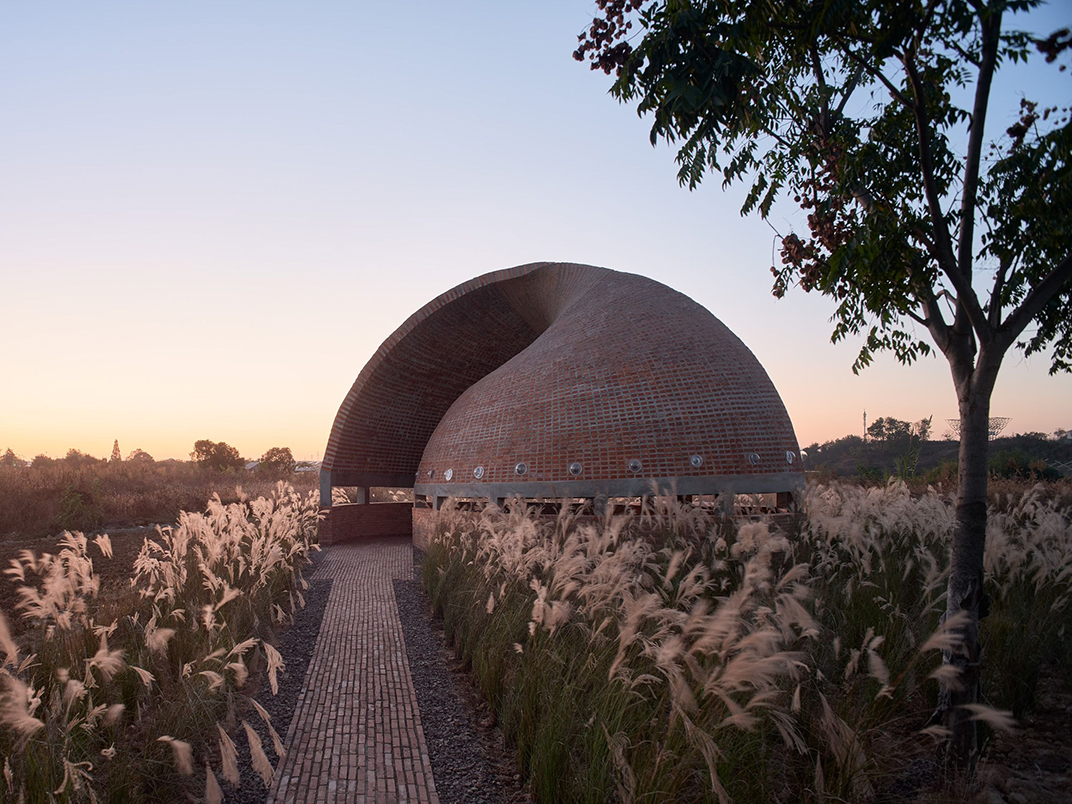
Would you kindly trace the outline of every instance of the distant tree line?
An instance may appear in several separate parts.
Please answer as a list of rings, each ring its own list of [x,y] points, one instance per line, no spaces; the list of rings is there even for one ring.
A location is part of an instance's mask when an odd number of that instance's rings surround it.
[[[37,455],[28,465],[38,469],[59,465],[76,469],[103,464],[155,464],[154,457],[140,448],[132,451],[124,460],[116,439],[110,457],[106,459],[98,458],[74,448],[69,449],[63,458],[52,458],[43,454]],[[225,442],[216,442],[206,439],[195,441],[193,450],[190,454],[191,460],[199,466],[209,470],[238,472],[245,469],[247,462],[235,448]],[[256,469],[257,473],[271,477],[283,478],[293,473],[296,463],[290,447],[271,447],[258,459]],[[27,462],[18,456],[10,447],[0,457],[0,468],[16,468],[26,466]]]
[[[875,420],[867,429],[868,436],[872,439],[891,443],[907,441],[914,438],[919,441],[929,441],[932,430],[933,415],[912,424],[892,417],[885,418],[881,417]]]
[[[203,468],[225,471],[237,471],[245,468],[247,462],[236,449],[225,442],[215,442],[206,439],[195,442],[191,458]],[[256,469],[258,473],[281,478],[291,474],[296,466],[290,447],[272,447],[258,459]]]
[[[881,483],[891,476],[899,476],[906,480],[917,478],[927,482],[953,483],[957,475],[958,443],[950,438],[931,440],[929,428],[919,426],[930,419],[912,424],[891,418],[876,420],[868,429],[868,440],[854,434],[822,443],[813,443],[805,449],[807,470],[820,476],[857,477],[863,481]],[[1054,467],[1072,462],[1072,442],[1057,435],[1031,432],[993,439],[988,470],[993,477],[1052,480],[1061,477],[1061,471]]]
[[[202,467],[208,469],[214,469],[222,471],[244,469],[246,462],[237,449],[222,441],[217,443],[207,439],[203,439],[195,442],[193,450],[190,454],[191,459]]]

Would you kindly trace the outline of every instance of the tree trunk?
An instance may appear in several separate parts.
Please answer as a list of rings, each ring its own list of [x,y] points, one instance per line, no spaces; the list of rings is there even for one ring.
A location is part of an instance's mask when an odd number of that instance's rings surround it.
[[[951,549],[946,618],[965,611],[969,619],[959,631],[963,641],[959,650],[944,652],[944,662],[959,669],[959,683],[942,689],[939,706],[944,724],[950,733],[947,758],[949,765],[956,770],[973,772],[977,756],[976,723],[964,705],[978,703],[980,696],[980,662],[982,653],[979,637],[979,620],[988,614],[988,599],[984,590],[984,555],[986,534],[990,399],[999,366],[989,366],[982,354],[976,369],[967,377],[956,378],[960,415],[960,437],[956,520]]]

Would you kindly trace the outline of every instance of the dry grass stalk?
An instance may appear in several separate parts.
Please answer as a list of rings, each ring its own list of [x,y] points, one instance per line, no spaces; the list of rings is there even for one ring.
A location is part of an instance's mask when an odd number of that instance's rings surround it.
[[[26,659],[0,615],[0,750],[6,771],[0,786],[0,798],[40,788],[41,779],[64,780],[59,789],[93,799],[110,776],[94,773],[95,764],[106,761],[130,770],[133,778],[114,777],[137,801],[141,784],[155,778],[151,790],[170,783],[176,792],[186,785],[177,778],[193,774],[195,748],[218,736],[224,779],[237,786],[239,778],[234,744],[222,729],[212,736],[203,729],[225,715],[236,691],[249,676],[246,660],[252,652],[263,652],[274,693],[283,657],[265,641],[272,608],[285,601],[298,606],[304,582],[301,572],[314,545],[319,508],[313,494],[302,497],[280,483],[272,497],[227,505],[215,498],[203,514],[184,513],[175,528],[159,528],[156,539],[147,539],[137,560],[129,598],[101,599],[90,545],[107,561],[112,543],[105,535],[91,541],[79,533],[63,533],[56,555],[23,553],[6,573],[21,584],[19,608],[33,627],[25,634]],[[154,734],[170,747],[176,780],[161,779],[148,753],[131,741],[134,734]],[[259,741],[251,740],[251,760],[261,777],[270,779],[270,768]],[[206,767],[206,795],[211,799],[219,792],[214,774]],[[282,740],[268,724],[277,755],[283,752]]]
[[[488,671],[523,674],[524,684],[550,684],[542,694],[570,696],[574,687],[588,689],[585,673],[598,672],[612,685],[587,708],[586,692],[573,701],[579,731],[600,727],[619,800],[656,794],[644,784],[664,784],[657,796],[671,796],[675,778],[664,758],[684,744],[707,774],[711,794],[727,802],[733,789],[751,789],[739,775],[728,782],[722,775],[743,761],[727,758],[769,734],[790,749],[776,764],[806,763],[811,793],[862,800],[872,797],[891,759],[877,748],[891,731],[913,733],[902,721],[909,712],[924,735],[940,736],[922,727],[938,682],[956,682],[938,660],[939,652],[958,649],[957,620],[941,623],[949,542],[954,522],[954,502],[933,488],[914,496],[902,482],[875,489],[833,485],[811,485],[805,496],[805,516],[796,533],[779,532],[763,521],[741,520],[730,534],[705,512],[670,499],[645,500],[641,515],[580,522],[566,506],[555,521],[516,501],[472,515],[447,504],[425,576],[466,650],[477,644],[472,660],[496,656]],[[1072,518],[1056,499],[1031,491],[994,512],[987,548],[988,580],[998,605],[1031,605],[1054,620],[1068,617],[1072,586]],[[1000,727],[1010,725],[1009,715],[984,706],[972,715]],[[635,725],[640,732],[621,731],[631,709],[650,711],[660,714]],[[546,779],[548,796],[567,797],[558,766]],[[540,665],[586,668],[575,677],[544,676]],[[524,640],[515,625],[519,611],[528,613]],[[496,674],[485,680],[495,690],[506,682]]]
[[[252,727],[244,719],[241,724],[245,731],[249,744],[253,769],[260,775],[265,787],[269,787],[274,773],[273,768],[264,750],[260,737]]]

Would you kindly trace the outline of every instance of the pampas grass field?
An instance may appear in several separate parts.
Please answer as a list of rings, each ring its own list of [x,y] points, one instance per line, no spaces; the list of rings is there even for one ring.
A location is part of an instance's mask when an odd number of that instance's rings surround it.
[[[423,579],[448,637],[482,690],[537,800],[544,802],[970,802],[974,791],[942,787],[935,751],[942,731],[929,720],[945,673],[940,652],[959,647],[942,615],[954,504],[946,492],[893,482],[879,488],[833,482],[808,486],[798,515],[768,521],[744,506],[731,521],[673,498],[646,498],[638,511],[581,517],[568,505],[555,517],[517,501],[475,512],[448,504],[423,564]],[[137,539],[137,551],[120,560],[114,547],[132,537],[65,531],[44,549],[16,551],[1,583],[15,594],[0,615],[0,802],[221,801],[248,765],[267,787],[284,748],[257,697],[273,694],[282,666],[272,641],[303,603],[303,569],[316,548],[317,496],[280,483],[254,499],[238,490]],[[973,710],[986,745],[1033,713],[1044,689],[1072,687],[1072,497],[1066,485],[994,482],[985,559],[991,614],[983,620],[984,704]],[[269,726],[263,742],[251,724],[260,719]]]
[[[822,802],[918,800],[939,776],[934,752],[942,730],[929,722],[942,676],[941,651],[958,649],[949,624],[941,622],[955,503],[934,488],[915,494],[900,481],[876,488],[838,484],[808,486],[800,518],[782,527],[751,517],[724,523],[703,510],[668,499],[647,501],[640,515],[579,519],[566,512],[553,519],[517,502],[480,513],[449,511],[425,558],[422,577],[449,637],[481,686],[537,797],[544,802]],[[1064,493],[1022,486],[995,494],[991,507],[986,565],[992,612],[983,622],[985,704],[972,711],[985,736],[1010,728],[1035,706],[1040,677],[1054,675],[1072,691],[1072,513]]]
[[[192,462],[140,460],[116,462],[57,460],[30,467],[0,467],[0,537],[6,540],[47,537],[65,530],[90,532],[102,529],[174,523],[181,511],[201,511],[215,494],[225,503],[237,502],[242,494],[253,497],[264,496],[273,491],[277,479],[253,472],[224,472],[203,468]],[[318,473],[293,473],[287,481],[302,492],[318,489]]]
[[[278,734],[267,723],[272,745],[264,746],[248,719],[269,717],[250,693],[262,675],[273,693],[283,664],[271,641],[276,628],[287,623],[303,602],[303,568],[316,548],[318,499],[281,482],[266,496],[225,503],[216,495],[203,513],[181,512],[175,526],[163,527],[144,539],[125,592],[102,594],[98,566],[113,560],[110,536],[64,532],[51,553],[22,552],[5,572],[18,591],[17,613],[25,627],[17,641],[4,614],[0,615],[0,799],[5,802],[155,802],[164,800],[222,802],[223,786],[239,784],[239,763],[250,763],[266,785],[271,781],[273,762],[284,750]],[[240,731],[248,736],[248,750],[238,751],[234,738]]]

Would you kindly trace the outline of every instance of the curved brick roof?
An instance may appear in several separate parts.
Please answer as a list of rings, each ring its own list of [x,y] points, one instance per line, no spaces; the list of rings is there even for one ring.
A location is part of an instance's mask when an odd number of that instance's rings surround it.
[[[416,485],[418,493],[492,496],[634,494],[649,490],[653,482],[681,493],[785,491],[803,484],[796,438],[784,405],[762,366],[742,342],[712,314],[686,296],[645,277],[585,265],[538,263],[480,276],[440,296],[409,318],[379,349],[360,374],[335,418],[323,465],[335,485]]]

